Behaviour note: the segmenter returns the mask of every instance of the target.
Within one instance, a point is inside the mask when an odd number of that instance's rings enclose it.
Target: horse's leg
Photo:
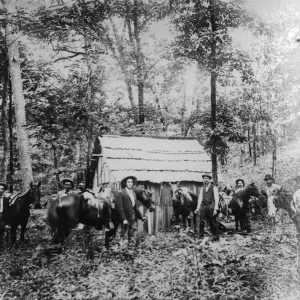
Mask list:
[[[5,228],[4,224],[1,224],[0,222],[0,253],[4,247],[3,238],[5,230]]]
[[[195,213],[193,211],[193,219],[194,231],[196,234],[197,230],[197,217]]]
[[[24,222],[22,225],[21,223],[21,227],[20,240],[22,244],[24,242],[26,227],[27,223],[27,221],[25,225]]]
[[[10,232],[11,236],[11,243],[13,246],[16,242],[16,236],[17,226],[16,224],[12,224]]]
[[[175,213],[176,225],[179,225],[180,223],[180,216],[179,212],[175,210],[174,213]]]
[[[187,219],[189,229],[190,227],[191,229],[192,224],[192,220],[189,216]]]
[[[110,230],[105,232],[105,245],[106,249],[109,249],[109,244],[112,239],[116,236],[117,230],[119,226],[119,222],[114,222],[114,228]]]
[[[242,226],[241,217],[240,219],[240,215],[241,214],[237,213],[235,215],[235,230],[238,231],[239,229],[239,225],[240,227]]]

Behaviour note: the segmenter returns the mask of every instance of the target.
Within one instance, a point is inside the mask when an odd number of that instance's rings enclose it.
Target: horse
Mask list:
[[[53,235],[52,243],[57,244],[61,243],[62,244],[69,235],[72,229],[76,228],[79,223],[89,226],[95,227],[96,229],[101,230],[105,227],[108,228],[111,216],[110,207],[107,202],[103,202],[100,208],[88,205],[87,200],[81,194],[77,193],[73,193],[69,195],[62,197],[51,202],[48,208],[47,213],[46,222],[50,228]]]
[[[102,201],[100,201],[100,210],[99,207],[90,206],[82,195],[75,193],[61,198],[60,200],[56,199],[48,206],[46,223],[50,226],[53,236],[52,242],[56,244],[59,243],[63,243],[73,229],[80,223],[86,225],[86,228],[90,227],[94,227],[98,230],[101,230],[105,228],[105,246],[108,250],[112,237],[116,235],[116,232],[121,222],[120,218],[114,205],[114,200],[118,195],[119,191],[114,191],[104,196],[102,193]],[[152,209],[153,202],[152,201],[152,195],[150,191],[145,189],[137,188],[134,190],[137,196],[137,200],[141,202],[146,208]],[[113,228],[110,227],[110,222],[113,222]]]
[[[262,197],[258,189],[253,182],[251,184],[234,194],[231,201],[230,200],[230,205],[229,205],[232,210],[232,212],[235,217],[235,229],[237,232],[240,224],[241,231],[247,231],[249,234],[251,231],[250,219],[248,215],[249,209],[249,201],[251,197],[252,196],[261,199]]]
[[[277,194],[279,195],[272,195],[268,197],[268,216],[272,218],[273,222],[273,225],[275,225],[275,217],[277,209],[281,209],[285,210],[296,227],[298,233],[300,236],[300,227],[299,200],[300,192],[298,191],[297,191],[293,194],[287,191],[283,190],[282,190]]]
[[[188,223],[188,227],[191,227],[193,220],[194,228],[195,230],[196,228],[196,216],[194,212],[196,210],[198,198],[196,194],[190,191],[185,188],[181,188],[177,190],[176,190],[174,194],[175,194],[172,198],[172,202],[176,223],[179,224],[180,222],[180,215],[182,216],[182,220],[184,227],[186,227],[186,223]],[[179,190],[181,190],[181,193],[178,193]]]
[[[171,188],[171,194],[173,207],[176,223],[179,224],[180,222],[180,214],[182,217],[182,222],[184,227],[186,227],[186,223],[188,223],[188,227],[191,228],[193,222],[195,233],[197,230],[197,216],[195,212],[198,202],[198,196],[193,192],[189,190],[185,187],[181,187],[176,190],[173,188]],[[226,202],[222,195],[219,195],[218,212],[227,215],[227,210],[228,210]],[[225,231],[227,229],[217,220],[218,227],[221,231]],[[179,196],[178,191],[181,190],[181,194]]]
[[[20,242],[24,242],[25,233],[28,220],[30,216],[30,206],[33,205],[35,209],[41,208],[40,203],[41,194],[40,191],[41,182],[38,182],[38,185],[31,182],[28,190],[24,193],[20,195],[16,195],[15,197],[10,197],[14,199],[12,199],[12,203],[9,210],[9,224],[11,227],[10,231],[11,241],[13,245],[16,241],[17,237],[16,235],[17,227],[21,224]]]
[[[116,201],[117,197],[119,197],[121,192],[119,191],[111,191],[111,195],[109,196],[111,205],[111,219],[114,226],[111,230],[107,231],[106,230],[105,239],[105,246],[108,250],[110,241],[115,237],[119,226],[120,226],[121,222],[121,218],[116,207]],[[151,212],[155,210],[155,206],[153,201],[152,200],[152,193],[148,188],[140,187],[140,186],[133,189],[136,194],[137,200],[139,202],[147,209]]]

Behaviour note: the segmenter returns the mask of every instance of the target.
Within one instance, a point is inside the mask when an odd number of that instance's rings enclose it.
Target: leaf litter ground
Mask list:
[[[253,233],[246,236],[238,234],[223,234],[218,242],[212,242],[209,236],[201,240],[182,230],[171,232],[162,232],[153,237],[138,233],[136,244],[128,246],[118,238],[113,243],[110,251],[103,251],[103,234],[96,231],[91,232],[92,241],[87,248],[86,236],[82,230],[74,230],[72,234],[63,248],[49,245],[49,232],[41,216],[35,215],[31,218],[28,230],[30,241],[13,249],[5,250],[0,257],[0,299],[300,299],[299,279],[296,270],[296,232],[288,218],[284,218],[283,225],[277,226],[275,234],[263,221],[253,222]]]

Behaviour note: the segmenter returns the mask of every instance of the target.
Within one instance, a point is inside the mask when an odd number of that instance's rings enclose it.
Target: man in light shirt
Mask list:
[[[281,186],[280,186],[277,184],[275,184],[275,181],[273,177],[269,174],[266,174],[264,180],[266,183],[265,191],[268,197],[277,195],[281,190]]]
[[[210,226],[211,231],[214,236],[214,240],[218,240],[219,236],[216,219],[218,207],[219,197],[218,188],[210,182],[212,178],[209,174],[203,174],[202,177],[204,182],[203,186],[200,190],[197,207],[195,212],[200,214],[200,237],[201,239],[204,235],[205,220],[206,218]]]
[[[282,188],[282,187],[277,184],[274,183],[275,181],[273,177],[269,174],[267,174],[264,179],[266,183],[266,187],[265,187],[264,191],[268,198],[267,199],[268,215],[275,218],[276,213],[277,209],[274,202],[274,198],[281,192]]]
[[[137,221],[137,219],[144,220],[144,218],[141,213],[138,209],[137,204],[137,200],[136,195],[132,188],[136,184],[137,180],[135,176],[129,176],[124,178],[121,182],[122,191],[118,196],[116,200],[116,208],[120,216],[122,223],[122,232],[124,233],[128,232],[128,241],[130,241],[133,237]]]
[[[70,178],[66,178],[61,181],[61,185],[63,185],[64,189],[58,192],[58,193],[56,198],[59,202],[62,197],[67,196],[75,192],[74,191],[73,189],[74,187],[74,182]]]

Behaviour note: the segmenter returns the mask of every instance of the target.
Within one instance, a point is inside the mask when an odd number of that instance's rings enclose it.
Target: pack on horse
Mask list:
[[[240,225],[241,231],[243,231],[251,232],[251,227],[250,223],[249,210],[250,205],[249,201],[251,197],[252,196],[261,199],[262,197],[258,189],[253,182],[251,184],[242,189],[235,193],[234,193],[229,205],[232,210],[232,212],[235,217],[235,229],[237,232]]]
[[[21,227],[20,240],[22,243],[24,240],[26,228],[30,214],[30,208],[31,204],[35,209],[41,208],[40,201],[41,194],[40,191],[41,182],[38,182],[38,184],[30,183],[30,186],[28,190],[22,194],[18,194],[14,196],[11,196],[11,200],[9,212],[9,225],[11,226],[10,233],[12,243],[15,243],[17,238],[16,234],[17,228],[20,224]]]
[[[119,201],[122,201],[122,191],[111,191],[111,195],[109,196],[109,200],[111,204],[111,219],[113,223],[114,227],[110,231],[106,231],[105,238],[105,245],[107,249],[109,247],[109,243],[116,235],[117,231],[119,227],[122,223],[122,211],[118,208],[122,207],[119,205]],[[138,186],[138,187],[133,188],[134,193],[135,191],[137,202],[141,204],[147,209],[151,212],[155,210],[155,206],[153,201],[152,198],[152,193],[146,186],[146,188],[142,186]],[[130,227],[133,225],[130,222],[128,225]],[[128,228],[134,230],[136,230],[134,228]]]
[[[103,229],[105,227],[109,228],[110,217],[111,219],[110,207],[108,203],[104,202],[100,210],[96,207],[90,206],[88,203],[87,199],[85,199],[83,195],[76,193],[72,193],[61,197],[52,201],[48,207],[47,214],[46,223],[50,226],[53,236],[53,243],[63,243],[73,229],[80,223],[85,225],[94,227],[99,230]]]

